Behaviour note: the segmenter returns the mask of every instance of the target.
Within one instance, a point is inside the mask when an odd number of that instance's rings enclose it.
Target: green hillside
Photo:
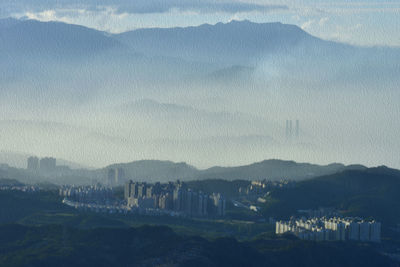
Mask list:
[[[375,218],[383,223],[392,225],[400,222],[400,171],[383,167],[377,167],[364,170],[349,170],[334,174],[300,182],[293,188],[274,190],[269,196],[268,201],[264,208],[263,213],[267,216],[275,216],[278,218],[287,218],[292,215],[295,215],[297,210],[302,209],[315,209],[321,207],[334,207],[338,209],[345,215],[358,216],[366,218],[371,217]]]
[[[170,228],[146,226],[137,228],[100,228],[89,230],[81,230],[60,226],[29,227],[15,224],[0,226],[0,266],[60,266],[196,266],[279,266],[283,267],[300,266],[323,266],[327,267],[334,266],[397,266],[394,262],[376,252],[368,245],[343,244],[334,242],[317,244],[313,242],[305,242],[291,238],[280,238],[260,239],[249,242],[239,242],[232,238],[222,238],[211,241],[198,237],[188,237],[175,234]]]

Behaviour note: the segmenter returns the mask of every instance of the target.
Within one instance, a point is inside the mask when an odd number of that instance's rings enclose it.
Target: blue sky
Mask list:
[[[286,0],[282,1],[248,0],[137,0],[39,0],[35,1],[25,0],[2,0],[0,4],[0,17],[26,17],[45,21],[54,20],[83,25],[94,28],[111,32],[120,32],[145,27],[158,27],[191,26],[207,23],[228,22],[233,19],[240,20],[246,19],[257,22],[279,22],[297,25],[313,35],[326,39],[361,45],[379,45],[400,46],[400,1],[386,0],[355,0],[351,1],[339,0]]]

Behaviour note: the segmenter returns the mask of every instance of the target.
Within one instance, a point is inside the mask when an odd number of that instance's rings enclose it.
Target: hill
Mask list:
[[[126,163],[116,163],[100,169],[74,169],[66,171],[59,171],[50,176],[42,175],[39,173],[28,172],[25,168],[5,167],[0,170],[0,178],[16,179],[21,182],[32,184],[42,182],[49,182],[57,184],[89,184],[95,181],[106,183],[107,172],[111,168],[122,168],[125,172],[125,176],[126,180],[153,182],[166,182],[180,180],[184,181],[205,180],[213,179],[230,181],[239,180],[278,180],[285,179],[298,181],[311,178],[343,171],[348,169],[361,170],[367,168],[361,165],[350,165],[348,166],[341,164],[320,165],[273,159],[247,165],[232,167],[212,167],[208,169],[201,170],[184,162],[177,163],[172,161],[150,160],[143,160]],[[69,162],[59,161],[63,163],[69,164]],[[80,166],[76,164],[72,166]]]
[[[269,199],[263,211],[265,215],[274,216],[286,219],[295,214],[300,209],[315,209],[321,207],[334,207],[341,211],[344,215],[357,216],[365,218],[372,217],[385,224],[394,225],[400,221],[400,196],[397,191],[400,187],[400,171],[382,166],[383,167],[372,168],[361,170],[349,170],[300,182],[293,188],[282,190],[278,190],[271,192]]]
[[[159,181],[163,182],[172,181],[179,179],[186,179],[189,177],[193,177],[199,171],[195,168],[185,163],[176,163],[169,161],[147,160],[142,160],[129,163],[114,164],[107,167],[105,171],[110,168],[120,168],[124,169],[127,178],[137,181],[146,181],[150,182]]]
[[[108,37],[103,33],[96,30],[77,25],[68,24],[59,22],[42,22],[34,20],[27,20],[5,19],[0,22],[0,28],[1,32],[0,39],[1,55],[7,54],[13,57],[24,58],[24,60],[40,57],[57,57],[60,59],[77,59],[82,56],[92,55],[109,49],[116,48],[122,49],[122,45],[117,41]]]
[[[336,173],[348,168],[349,169],[363,169],[363,166],[346,166],[342,164],[332,164],[324,166],[320,165],[305,163],[299,163],[292,161],[288,161],[272,159],[270,160],[266,160],[248,165],[235,167],[215,167],[205,170],[200,174],[199,178],[203,179],[208,178],[216,178],[230,180],[242,179],[253,180],[261,180],[265,179],[270,180],[278,180],[282,179],[297,180],[301,180],[319,176],[322,175]]]
[[[251,64],[253,60],[262,55],[284,51],[287,49],[291,49],[302,42],[313,41],[317,41],[317,39],[308,34],[297,26],[278,23],[253,23],[249,21],[233,21],[229,23],[218,23],[214,25],[204,24],[196,27],[174,28],[159,28],[141,29],[116,35],[116,39],[125,44],[142,53],[150,55],[161,55],[173,57],[180,57],[187,60],[193,60],[201,62],[212,62],[224,65],[246,65]]]
[[[286,161],[273,159],[247,165],[235,167],[214,167],[204,170],[200,170],[185,163],[176,163],[169,161],[147,160],[137,161],[129,163],[113,164],[101,170],[105,173],[110,168],[120,168],[124,169],[127,178],[138,181],[160,181],[164,182],[178,180],[200,180],[211,179],[234,180],[278,180],[282,179],[297,180],[302,180],[342,171],[348,169],[365,169],[365,167],[360,165],[352,165],[346,166],[342,164],[332,164],[324,166],[320,165],[305,163],[297,163],[293,161]]]
[[[155,227],[145,226],[138,228],[121,229],[109,228],[100,228],[89,230],[80,230],[59,226],[28,227],[15,224],[0,226],[0,265],[5,266],[137,266],[280,266],[284,267],[295,266],[353,266],[397,266],[390,259],[373,251],[370,247],[335,243],[319,244],[287,239],[258,240],[251,242],[239,242],[232,238],[222,238],[211,241],[198,237],[179,236],[167,227]]]

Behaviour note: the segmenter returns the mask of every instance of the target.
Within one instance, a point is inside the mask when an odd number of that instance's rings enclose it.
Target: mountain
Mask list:
[[[114,164],[107,167],[105,171],[110,168],[120,168],[124,169],[127,178],[131,179],[135,181],[144,181],[153,182],[158,181],[163,182],[172,181],[180,179],[184,179],[189,177],[193,177],[198,170],[192,166],[185,163],[174,163],[169,161],[147,160],[138,161],[129,163]]]
[[[10,56],[27,59],[33,57],[33,58],[42,57],[55,57],[59,59],[71,59],[71,57],[77,59],[82,56],[92,55],[114,48],[122,49],[122,45],[117,41],[112,38],[107,37],[105,33],[101,32],[81,26],[57,22],[42,22],[34,20],[25,20],[5,19],[0,21],[0,28],[1,32],[0,37],[0,55],[9,54]]]
[[[330,174],[342,171],[343,170],[357,168],[363,169],[366,167],[360,166],[347,166],[337,163],[324,166],[306,163],[297,163],[293,161],[287,161],[272,159],[244,166],[234,167],[214,167],[203,171],[199,177],[202,179],[209,178],[214,178],[232,180],[240,179],[257,180],[264,180],[262,179],[273,180],[287,179],[294,180],[302,180],[326,174]]]
[[[346,166],[342,164],[332,164],[324,166],[305,163],[297,163],[293,161],[273,160],[267,160],[249,165],[234,167],[214,167],[204,170],[200,170],[185,163],[175,163],[168,161],[145,160],[128,163],[114,164],[102,169],[105,171],[110,168],[121,168],[125,170],[126,177],[135,181],[147,181],[151,182],[158,181],[164,182],[178,180],[196,180],[213,179],[236,180],[264,180],[262,179],[273,180],[287,179],[294,180],[302,180],[343,171],[347,169],[365,169],[365,166],[355,165]]]
[[[58,72],[72,71],[64,65],[76,61],[87,64],[88,70],[82,66],[77,66],[95,77],[111,72],[128,81],[133,72],[139,80],[148,80],[148,75],[159,73],[156,77],[164,77],[170,80],[177,76],[191,80],[209,75],[214,80],[226,80],[238,73],[247,82],[253,74],[272,64],[274,69],[269,69],[261,77],[267,77],[273,73],[302,75],[302,79],[315,79],[315,71],[323,78],[337,79],[339,77],[345,81],[352,78],[368,77],[367,73],[376,77],[382,74],[392,78],[398,73],[393,64],[400,58],[399,48],[362,48],[319,39],[307,33],[297,26],[278,23],[255,23],[248,21],[233,21],[229,23],[205,24],[199,26],[182,28],[154,28],[142,29],[116,34],[110,34],[81,26],[57,22],[42,22],[30,20],[1,19],[0,24],[0,59],[14,69],[14,72],[7,71],[8,77],[18,70],[28,73],[35,70],[40,62],[44,64],[41,68],[53,70],[45,66],[50,62],[56,65]],[[303,69],[298,69],[299,64],[303,64]],[[359,71],[352,69],[356,65]],[[60,67],[61,62],[64,67]]]
[[[155,28],[139,29],[114,35],[117,40],[138,52],[148,55],[180,58],[189,61],[203,62],[217,66],[217,70],[210,70],[209,74],[212,80],[228,82],[233,79],[239,80],[235,87],[247,88],[255,79],[266,82],[277,79],[280,83],[308,87],[324,87],[328,84],[344,86],[356,86],[371,87],[371,85],[385,87],[393,87],[393,79],[397,80],[398,70],[397,63],[400,58],[400,49],[384,47],[359,47],[336,42],[322,40],[307,33],[297,26],[279,23],[255,23],[246,21],[232,21],[228,23],[206,24],[194,27],[174,28]],[[209,79],[202,78],[203,82]],[[381,83],[376,83],[378,78]]]
[[[204,24],[196,27],[176,28],[159,28],[141,29],[116,35],[116,39],[139,52],[149,55],[160,55],[172,57],[179,57],[187,60],[214,63],[225,65],[247,65],[257,58],[266,54],[284,51],[293,47],[304,41],[317,41],[317,39],[308,34],[296,26],[277,23],[253,23],[249,21],[233,21],[229,23],[218,23],[214,25]]]
[[[38,143],[27,125],[14,128],[24,137],[24,141],[9,127],[1,128],[2,149],[40,154],[53,154],[43,150],[48,149],[61,158],[75,158],[94,166],[104,166],[112,157],[115,162],[150,158],[192,162],[200,166],[227,165],[239,165],[268,158],[292,158],[298,160],[317,161],[322,158],[331,162],[361,162],[368,165],[387,164],[395,167],[399,128],[395,120],[398,116],[398,96],[400,50],[396,48],[378,47],[359,47],[321,40],[310,35],[298,27],[279,23],[255,23],[247,21],[237,21],[192,27],[163,29],[142,29],[127,33],[111,34],[80,26],[57,22],[5,19],[0,22],[0,120],[35,120],[65,122],[76,126],[85,125],[86,130],[76,133],[53,131],[37,131]],[[284,123],[286,119],[301,120],[301,138],[292,143],[285,139]],[[138,104],[137,99],[157,99],[159,103],[144,101]],[[119,111],[113,110],[114,105],[122,107]]]
[[[382,166],[380,167],[355,170],[347,170],[333,174],[315,178],[297,183],[295,187],[283,190],[278,190],[271,192],[264,211],[267,216],[275,216],[286,219],[293,215],[300,209],[316,209],[320,207],[332,207],[341,211],[344,215],[357,216],[364,218],[372,217],[387,225],[396,225],[400,219],[400,196],[397,191],[400,187],[400,171]]]

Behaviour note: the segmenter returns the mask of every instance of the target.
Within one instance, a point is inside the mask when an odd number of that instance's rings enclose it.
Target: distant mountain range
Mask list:
[[[195,61],[225,65],[252,65],[260,56],[264,56],[271,53],[284,52],[291,49],[303,42],[323,42],[313,37],[302,30],[297,26],[278,23],[263,23],[259,24],[248,21],[233,21],[226,24],[222,23],[218,23],[214,25],[204,24],[197,27],[175,28],[163,28],[141,29],[129,32],[122,33],[115,36],[117,40],[131,47],[136,51],[147,55],[156,56],[164,56],[182,58],[188,61]]]
[[[5,20],[0,20],[0,28],[1,32],[0,39],[0,44],[3,56],[6,52],[11,56],[21,56],[30,58],[30,56],[55,57],[61,60],[68,59],[72,56],[88,56],[113,48],[117,48],[122,49],[121,44],[112,38],[107,37],[105,33],[94,30],[81,26],[68,24],[57,22],[41,22],[33,20],[17,20],[7,19]]]
[[[164,182],[178,180],[216,179],[233,180],[261,180],[265,179],[270,180],[290,179],[291,180],[302,180],[335,173],[347,170],[363,170],[367,168],[360,165],[352,165],[346,166],[342,164],[319,165],[306,163],[297,163],[293,161],[286,161],[273,159],[238,167],[214,167],[204,170],[200,170],[185,163],[176,163],[168,161],[145,160],[128,163],[111,165],[104,169],[115,168],[121,168],[125,170],[126,178],[136,181],[146,181],[150,182],[159,181]]]
[[[97,182],[107,183],[107,174],[109,169],[116,168],[122,168],[125,173],[125,179],[122,183],[129,180],[154,183],[158,181],[164,183],[178,180],[185,181],[217,179],[230,181],[235,180],[271,180],[271,181],[284,179],[298,181],[305,180],[321,176],[337,173],[348,170],[363,170],[368,169],[364,166],[360,165],[345,165],[337,163],[326,165],[320,165],[273,159],[242,166],[230,167],[214,167],[202,170],[183,162],[177,163],[171,161],[151,160],[143,160],[126,163],[113,164],[101,169],[85,169],[81,165],[58,159],[57,160],[58,165],[66,165],[76,169],[65,173],[61,173],[50,176],[52,177],[43,176],[39,173],[32,173],[26,170],[26,159],[29,155],[2,152],[0,155],[0,163],[6,162],[10,164],[12,162],[18,163],[19,168],[2,166],[0,169],[0,178],[7,179],[15,179],[24,183],[29,183],[48,182],[56,184],[88,184],[94,181]]]
[[[278,23],[255,23],[248,21],[233,21],[229,23],[206,24],[195,27],[177,28],[158,28],[140,29],[119,34],[110,34],[81,26],[55,22],[42,22],[31,20],[1,19],[0,24],[0,57],[4,63],[28,64],[30,60],[46,61],[56,65],[77,62],[91,65],[96,64],[100,65],[108,62],[109,66],[104,65],[96,71],[101,74],[104,68],[114,73],[118,71],[124,76],[133,71],[142,78],[144,69],[167,73],[171,66],[180,77],[189,77],[203,73],[226,76],[233,77],[240,72],[248,73],[251,68],[267,62],[279,60],[288,71],[293,67],[292,63],[299,61],[304,63],[311,72],[316,72],[320,67],[327,68],[327,61],[331,66],[331,71],[346,78],[346,72],[341,72],[340,67],[347,69],[357,64],[361,64],[365,72],[370,72],[372,67],[376,73],[380,69],[373,66],[385,67],[385,74],[390,75],[391,63],[400,57],[399,49],[363,48],[322,40],[310,35],[297,26]],[[369,56],[369,66],[365,65],[364,58]],[[383,56],[387,61],[378,59]],[[108,67],[117,67],[114,71]],[[40,67],[46,69],[46,65]]]

